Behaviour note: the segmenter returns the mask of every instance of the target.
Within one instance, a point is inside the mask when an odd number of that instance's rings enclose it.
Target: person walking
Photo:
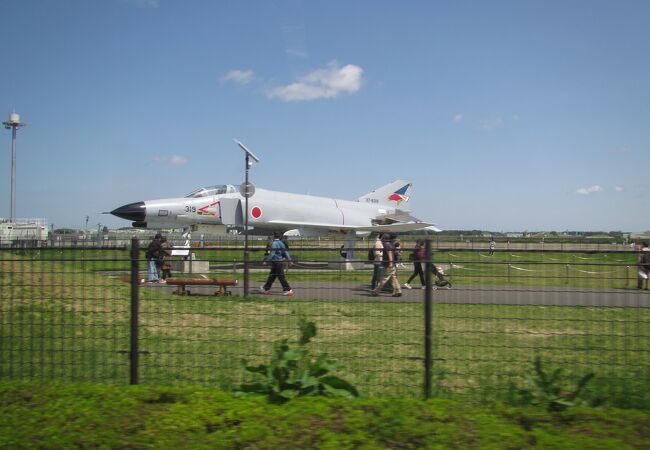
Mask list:
[[[648,281],[650,274],[650,248],[647,242],[643,242],[640,246],[640,253],[638,254],[637,261],[638,272],[637,279],[637,289],[643,289],[644,283],[646,291],[649,287]]]
[[[162,236],[159,233],[154,236],[154,238],[149,244],[146,250],[145,255],[148,261],[148,275],[147,282],[150,283],[159,282],[159,263],[161,256],[161,240]]]
[[[371,283],[371,289],[375,289],[383,275],[383,269],[382,260],[383,250],[382,233],[379,233],[376,239],[374,244],[373,255],[372,262],[373,260],[373,273]]]
[[[378,296],[380,291],[386,283],[390,280],[393,288],[393,297],[401,297],[402,295],[400,284],[396,275],[396,269],[395,248],[393,244],[394,237],[388,233],[384,233],[382,237],[383,249],[382,259],[384,268],[384,276],[374,289],[371,290],[371,296]]]
[[[275,232],[272,234],[273,240],[270,247],[269,253],[265,258],[264,264],[270,263],[271,267],[269,275],[265,284],[259,288],[262,294],[270,294],[270,290],[276,278],[279,278],[281,284],[283,289],[283,295],[288,296],[293,296],[294,293],[286,279],[284,267],[285,261],[286,260],[290,266],[291,262],[291,259],[284,243],[279,238],[279,234]]]
[[[492,256],[494,255],[494,251],[496,247],[496,243],[492,237],[489,243],[489,255]]]
[[[412,289],[411,282],[418,275],[422,286],[422,289],[426,289],[424,273],[423,271],[422,264],[425,259],[425,253],[424,242],[418,239],[412,252],[410,255],[410,258],[413,263],[414,268],[413,272],[403,287],[407,289]]]

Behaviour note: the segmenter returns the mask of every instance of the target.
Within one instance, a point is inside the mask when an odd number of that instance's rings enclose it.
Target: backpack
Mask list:
[[[369,250],[368,248],[368,261],[369,261],[373,262],[375,259],[375,252],[374,248],[370,248]]]

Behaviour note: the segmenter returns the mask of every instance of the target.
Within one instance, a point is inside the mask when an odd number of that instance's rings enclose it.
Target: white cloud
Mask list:
[[[343,93],[351,94],[356,92],[361,88],[363,71],[361,67],[351,64],[340,68],[335,60],[327,64],[326,68],[316,70],[302,77],[295,83],[270,89],[265,93],[268,98],[276,98],[286,102],[295,101],[306,101],[324,98],[334,98]]]
[[[241,85],[245,85],[250,83],[254,78],[254,72],[251,70],[231,70],[225,75],[219,79],[223,82],[231,81]]]
[[[155,156],[154,159],[155,162],[161,164],[175,166],[181,166],[187,164],[188,160],[184,157],[179,155],[173,155],[171,156]]]
[[[621,186],[614,186],[614,189],[615,191],[621,193],[619,192],[624,192],[624,188]]]
[[[589,195],[593,193],[602,192],[603,190],[602,186],[596,185],[592,185],[594,186],[587,187],[583,187],[576,190],[576,194],[583,195]]]
[[[462,123],[464,119],[464,115],[461,113],[459,113],[455,115],[453,119],[454,123]]]
[[[481,130],[492,130],[500,126],[504,123],[504,119],[501,117],[491,117],[485,119],[481,121],[480,126]]]

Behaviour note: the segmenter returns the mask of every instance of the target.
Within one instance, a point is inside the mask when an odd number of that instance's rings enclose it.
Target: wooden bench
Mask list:
[[[167,278],[166,284],[178,286],[175,294],[180,295],[191,295],[190,291],[186,289],[186,286],[218,286],[218,288],[214,295],[219,296],[228,296],[232,293],[226,288],[229,286],[235,286],[238,284],[238,280],[228,279],[204,278]]]

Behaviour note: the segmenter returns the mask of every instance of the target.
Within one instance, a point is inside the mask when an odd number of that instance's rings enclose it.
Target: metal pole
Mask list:
[[[12,129],[12,160],[11,183],[11,197],[10,218],[10,222],[14,223],[15,215],[15,193],[16,171],[16,144],[17,126],[13,124]]]
[[[425,291],[424,308],[424,392],[425,399],[431,398],[432,364],[432,277],[431,279],[432,269],[431,240],[426,238],[425,245],[425,253],[426,257],[425,268],[425,283],[426,287]]]
[[[248,297],[249,293],[249,254],[248,229],[249,219],[248,192],[246,192],[245,199],[245,217],[244,242],[245,246],[244,251],[244,267],[243,271],[244,283],[244,296]],[[245,186],[248,191],[249,177],[249,170],[250,164],[249,155],[247,151],[245,161]]]
[[[130,329],[130,384],[134,385],[138,384],[139,354],[139,329],[138,327],[139,305],[139,242],[138,238],[133,238],[131,242],[131,306]]]
[[[249,221],[249,204],[248,199],[254,191],[249,184],[249,171],[251,164],[252,166],[251,157],[255,162],[259,162],[259,159],[248,149],[240,142],[235,139],[235,141],[238,145],[246,154],[245,161],[245,181],[242,195],[245,197],[245,212],[244,223],[245,229],[244,242],[245,246],[244,251],[244,295],[248,297],[249,291],[249,258],[248,235],[249,229],[248,225]]]
[[[8,121],[3,122],[4,128],[12,130],[12,158],[11,181],[10,222],[14,222],[15,218],[15,190],[16,168],[16,149],[17,129],[20,127],[24,127],[26,124],[20,122],[20,116],[14,112],[9,115]]]

